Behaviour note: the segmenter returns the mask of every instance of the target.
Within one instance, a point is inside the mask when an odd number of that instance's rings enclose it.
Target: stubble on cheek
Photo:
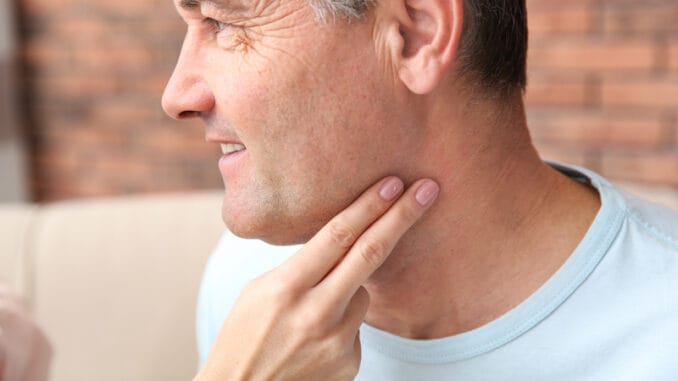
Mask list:
[[[349,163],[337,163],[337,158],[344,161],[353,159],[342,154],[356,155],[350,150],[351,142],[344,139],[348,132],[339,130],[355,127],[352,123],[346,124],[346,113],[354,112],[345,101],[346,90],[337,91],[335,71],[343,65],[336,65],[335,45],[341,42],[335,37],[326,44],[323,35],[332,36],[325,28],[333,27],[319,25],[311,18],[312,25],[291,25],[282,18],[248,31],[249,44],[243,46],[247,53],[248,77],[250,82],[246,91],[250,94],[243,97],[243,89],[237,89],[245,109],[250,111],[248,123],[250,130],[242,137],[249,138],[253,169],[250,184],[240,197],[252,198],[248,204],[257,210],[254,220],[266,237],[273,237],[274,242],[300,243],[308,239],[328,221],[352,202],[368,186],[353,178]]]

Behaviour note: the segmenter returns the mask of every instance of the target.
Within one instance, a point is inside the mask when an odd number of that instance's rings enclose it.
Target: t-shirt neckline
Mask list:
[[[551,166],[565,174],[580,181],[585,180],[600,193],[601,206],[588,231],[573,253],[545,284],[520,304],[495,320],[473,330],[448,337],[428,340],[418,340],[401,337],[365,324],[361,325],[360,336],[362,345],[399,360],[424,364],[446,363],[464,360],[489,352],[514,340],[536,326],[565,302],[593,271],[605,255],[620,231],[623,219],[623,209],[614,201],[613,187],[604,179],[591,171],[578,167],[549,162]]]

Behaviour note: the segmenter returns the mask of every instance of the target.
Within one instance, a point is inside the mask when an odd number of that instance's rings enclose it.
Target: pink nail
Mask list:
[[[398,195],[402,192],[404,186],[402,181],[397,178],[391,178],[384,183],[381,187],[379,193],[382,198],[387,201],[391,201]]]
[[[419,187],[415,195],[415,197],[418,203],[423,206],[427,206],[435,200],[438,195],[439,191],[439,187],[435,182],[431,181],[427,181]]]

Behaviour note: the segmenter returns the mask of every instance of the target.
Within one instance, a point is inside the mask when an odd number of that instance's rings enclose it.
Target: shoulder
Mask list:
[[[665,253],[678,254],[678,211],[666,205],[659,204],[622,189],[618,186],[611,183],[602,176],[590,170],[580,167],[550,162],[552,166],[563,173],[576,180],[588,184],[596,189],[600,195],[603,209],[614,211],[614,215],[620,218],[622,222],[616,241],[618,249],[622,249],[626,252],[630,251],[640,254],[648,254]],[[671,191],[671,198],[678,207],[678,192]]]
[[[624,203],[625,211],[630,224],[639,229],[650,238],[670,250],[678,254],[678,211],[663,205],[658,204],[624,191],[619,191]]]

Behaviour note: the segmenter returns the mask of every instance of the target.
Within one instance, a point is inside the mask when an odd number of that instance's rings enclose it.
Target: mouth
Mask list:
[[[232,142],[221,142],[220,146],[223,154],[219,160],[218,165],[221,173],[224,179],[231,179],[241,175],[239,174],[245,169],[248,157],[248,150],[244,144]]]
[[[227,155],[245,150],[246,148],[244,145],[235,143],[221,143],[220,146],[221,146],[222,154]]]

